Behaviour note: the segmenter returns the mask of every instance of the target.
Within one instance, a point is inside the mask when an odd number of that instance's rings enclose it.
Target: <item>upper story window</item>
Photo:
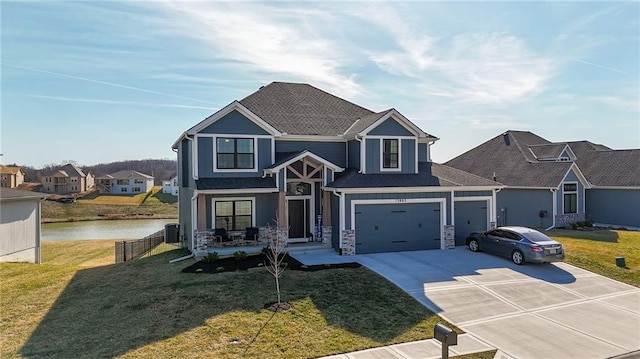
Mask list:
[[[217,138],[216,145],[216,163],[217,169],[254,169],[254,139],[250,138]]]
[[[116,184],[119,185],[129,185],[129,180],[127,179],[117,179]]]
[[[383,139],[382,156],[382,169],[399,169],[399,151],[400,151],[398,139]]]
[[[565,183],[563,186],[564,214],[570,214],[577,213],[577,196],[578,198],[577,189],[577,183]]]

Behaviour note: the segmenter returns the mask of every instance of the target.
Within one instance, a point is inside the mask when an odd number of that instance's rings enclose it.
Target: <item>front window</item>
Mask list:
[[[134,184],[142,184],[145,182],[141,179],[134,179]]]
[[[252,227],[252,209],[253,205],[251,200],[240,200],[236,201],[215,201],[215,228],[224,228],[228,231],[244,230],[248,227]]]
[[[563,185],[564,201],[564,214],[570,214],[577,213],[577,183],[569,183]]]
[[[127,179],[119,179],[116,181],[117,185],[129,185],[129,180]]]
[[[383,139],[383,168],[388,169],[395,169],[399,168],[399,139]]]
[[[254,140],[250,138],[217,138],[216,152],[217,168],[220,169],[254,169]]]

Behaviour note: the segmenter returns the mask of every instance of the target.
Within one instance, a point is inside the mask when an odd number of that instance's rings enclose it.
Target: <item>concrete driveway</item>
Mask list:
[[[640,289],[585,271],[564,263],[516,266],[506,259],[483,253],[474,253],[463,247],[457,249],[357,255],[352,258],[393,282],[428,308],[480,340],[513,358],[606,358],[625,353],[640,350]]]

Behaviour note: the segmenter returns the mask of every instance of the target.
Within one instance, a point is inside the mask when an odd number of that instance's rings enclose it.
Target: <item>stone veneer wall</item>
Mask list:
[[[555,226],[558,227],[570,226],[573,223],[584,221],[585,221],[586,218],[585,213],[575,213],[573,214],[560,214],[555,216]]]
[[[342,231],[342,243],[341,254],[344,255],[355,255],[356,253],[355,242],[355,230],[351,229],[347,229]]]
[[[451,249],[455,248],[455,226],[451,225],[445,225],[443,229],[444,229],[444,248],[447,249]]]

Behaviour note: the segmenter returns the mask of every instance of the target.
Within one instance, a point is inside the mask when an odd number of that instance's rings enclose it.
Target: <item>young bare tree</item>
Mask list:
[[[286,268],[286,263],[283,262],[286,254],[286,237],[288,230],[287,228],[280,228],[276,225],[276,229],[268,225],[267,232],[267,245],[266,252],[267,262],[265,266],[271,275],[275,278],[277,295],[277,304],[280,306],[281,302],[280,283],[279,279]]]

